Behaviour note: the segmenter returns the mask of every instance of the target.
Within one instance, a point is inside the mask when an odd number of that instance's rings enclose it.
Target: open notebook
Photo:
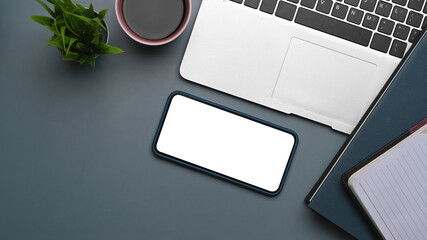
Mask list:
[[[383,149],[373,155],[343,175],[343,180],[382,237],[386,239],[427,239],[427,118],[425,120],[391,143]]]

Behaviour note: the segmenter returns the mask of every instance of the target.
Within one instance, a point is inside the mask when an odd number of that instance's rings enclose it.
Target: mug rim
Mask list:
[[[156,40],[152,40],[142,37],[134,32],[128,25],[124,17],[123,10],[123,2],[126,0],[116,0],[115,5],[116,16],[121,27],[129,37],[138,42],[147,45],[155,46],[162,45],[166,44],[174,40],[181,35],[184,30],[188,24],[190,19],[192,6],[191,5],[191,0],[184,0],[184,15],[180,25],[174,32],[165,38]]]

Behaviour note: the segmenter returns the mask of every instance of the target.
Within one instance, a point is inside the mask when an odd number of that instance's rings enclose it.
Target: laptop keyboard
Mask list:
[[[402,58],[409,43],[413,43],[423,27],[427,25],[427,5],[425,0],[386,0],[382,1],[374,0],[288,0],[284,1],[272,0],[230,0],[253,9],[258,9],[264,13],[271,14],[288,21],[292,21],[296,23],[352,42],[391,55],[395,57]]]

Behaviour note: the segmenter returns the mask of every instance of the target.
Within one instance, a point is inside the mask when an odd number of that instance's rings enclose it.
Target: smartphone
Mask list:
[[[153,143],[153,151],[158,156],[174,162],[226,180],[268,195],[277,195],[281,190],[298,142],[297,134],[290,130],[279,126],[197,97],[183,92],[178,91],[172,93],[169,97]]]

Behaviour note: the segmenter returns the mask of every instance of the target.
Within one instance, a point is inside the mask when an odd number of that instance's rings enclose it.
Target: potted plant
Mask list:
[[[107,12],[107,8],[98,13],[94,11],[92,3],[86,8],[77,3],[72,3],[71,0],[46,0],[53,5],[52,9],[45,3],[40,0],[36,0],[50,15],[50,17],[44,16],[31,16],[31,19],[47,27],[53,34],[52,38],[47,42],[49,46],[54,45],[60,50],[64,60],[79,61],[81,65],[86,62],[95,67],[95,58],[102,54],[115,54],[124,52],[119,48],[108,45],[108,29],[104,18]]]

